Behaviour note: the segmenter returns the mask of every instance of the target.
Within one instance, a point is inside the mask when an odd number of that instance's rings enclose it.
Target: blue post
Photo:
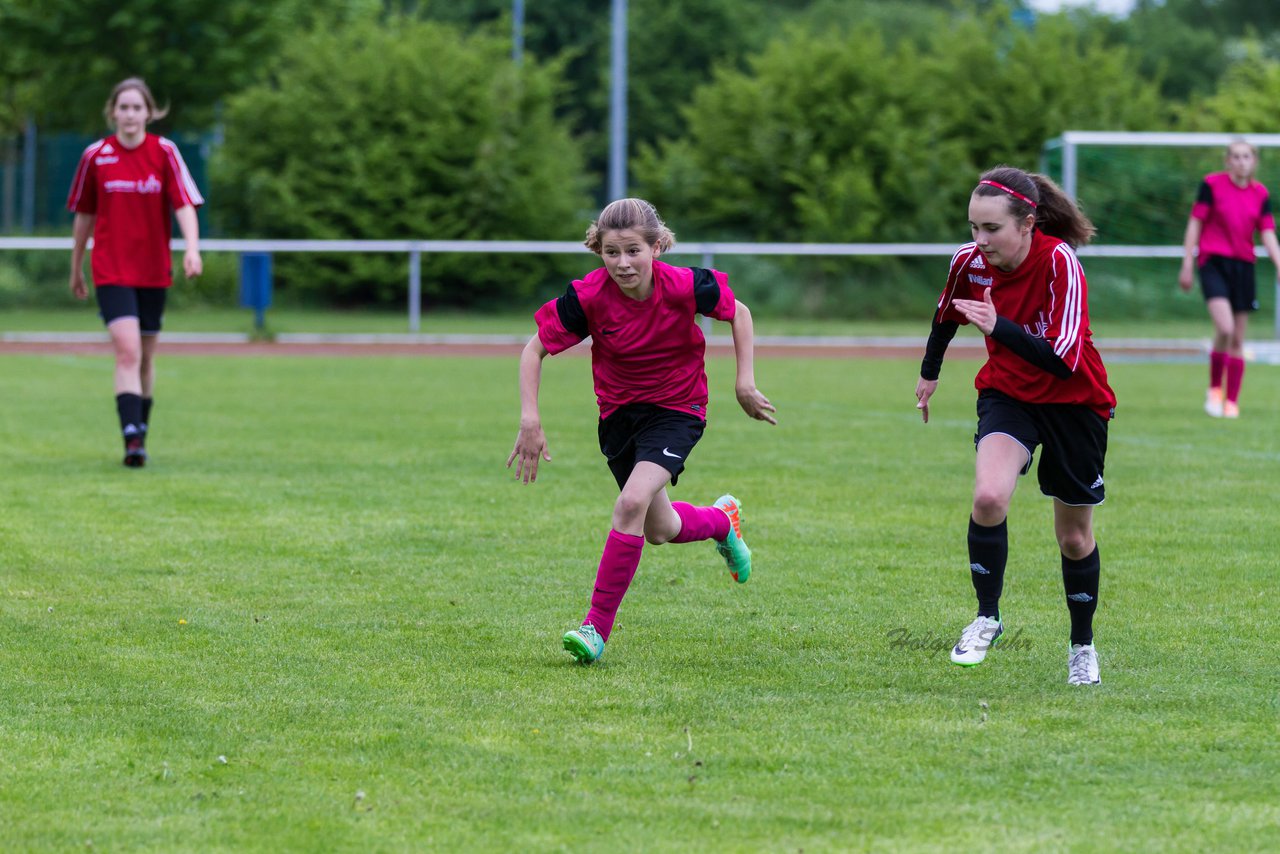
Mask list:
[[[255,315],[255,329],[260,333],[264,327],[264,312],[272,303],[272,258],[270,253],[262,252],[247,252],[241,254],[240,285],[240,306],[254,309]]]

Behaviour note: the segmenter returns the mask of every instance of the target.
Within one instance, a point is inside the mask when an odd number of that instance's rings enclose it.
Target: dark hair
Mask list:
[[[1088,218],[1057,184],[1045,175],[1026,172],[1015,167],[1000,165],[982,174],[973,196],[1004,196],[1015,219],[1021,219],[1030,214],[1034,214],[1036,227],[1046,234],[1061,239],[1073,248],[1087,244],[1096,233],[1096,229]],[[983,183],[988,180],[1007,189]],[[1030,203],[1012,194],[1015,193],[1028,199]]]
[[[114,128],[114,120],[113,113],[120,94],[130,89],[138,91],[141,95],[148,110],[147,125],[168,115],[169,107],[159,108],[153,95],[145,81],[139,77],[131,77],[120,82],[113,89],[104,108],[104,113],[108,126]]]
[[[609,203],[587,230],[584,245],[594,253],[601,254],[603,235],[605,231],[631,229],[639,232],[648,245],[658,245],[661,251],[669,251],[675,244],[674,235],[661,219],[652,203],[636,198],[625,198]]]

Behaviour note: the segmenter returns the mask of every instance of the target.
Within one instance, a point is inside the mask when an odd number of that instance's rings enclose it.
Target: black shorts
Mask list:
[[[1200,269],[1200,279],[1202,292],[1205,299],[1216,298],[1224,298],[1228,300],[1234,313],[1244,313],[1257,311],[1259,307],[1256,290],[1255,264],[1247,261],[1210,255]]]
[[[671,473],[671,484],[675,485],[689,454],[702,436],[706,423],[698,417],[651,404],[630,404],[622,407],[600,420],[598,430],[600,447],[620,489],[624,486],[637,462],[646,461],[660,465]]]
[[[168,288],[159,288],[153,287],[141,288],[113,285],[95,286],[95,295],[104,323],[109,326],[115,320],[126,317],[136,317],[139,321],[141,335],[156,335],[161,331],[162,319]]]
[[[1028,460],[1020,474],[1028,473],[1037,445],[1044,445],[1037,472],[1041,492],[1071,506],[1089,506],[1102,503],[1105,499],[1103,473],[1109,422],[1090,408],[1076,404],[1027,404],[988,388],[980,392],[977,404],[978,428],[975,438],[975,446],[988,435],[1003,434],[1015,439],[1027,450]]]

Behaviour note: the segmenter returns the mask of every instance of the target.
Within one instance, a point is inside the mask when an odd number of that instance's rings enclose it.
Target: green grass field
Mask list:
[[[949,665],[945,651],[974,612],[964,539],[972,475],[973,361],[950,361],[926,427],[912,407],[917,361],[768,361],[757,366],[760,386],[779,407],[779,427],[749,421],[735,408],[731,362],[713,360],[711,424],[674,496],[703,504],[729,489],[742,499],[756,566],[750,584],[733,585],[709,543],[648,548],[601,663],[573,666],[558,640],[584,614],[615,491],[596,446],[588,360],[569,356],[546,362],[542,408],[553,457],[534,486],[517,485],[503,466],[517,428],[516,364],[511,360],[162,357],[148,468],[120,467],[108,358],[9,356],[0,359],[0,567],[0,850],[403,851],[1280,850],[1275,552],[1280,369],[1251,365],[1239,422],[1214,421],[1201,414],[1201,365],[1113,364],[1120,409],[1111,431],[1107,503],[1096,516],[1104,570],[1097,629],[1103,684],[1091,690],[1066,686],[1066,618],[1049,502],[1026,480],[1014,499],[1004,615],[1016,641],[970,670]]]
[[[272,333],[403,334],[409,332],[407,312],[360,310],[345,311],[280,308],[266,311],[266,326]],[[928,335],[929,319],[926,312],[915,320],[855,320],[772,317],[766,312],[756,312],[757,335],[824,336],[911,336],[923,339]],[[419,331],[423,334],[533,334],[532,311],[498,314],[475,312],[426,312],[422,313]],[[13,309],[0,313],[0,332],[101,332],[102,325],[90,303],[70,309]],[[1094,322],[1094,336],[1101,338],[1165,338],[1208,339],[1213,331],[1207,316],[1191,319],[1131,320]],[[250,333],[253,329],[253,313],[246,309],[196,307],[165,311],[165,331],[185,333]],[[1274,316],[1262,311],[1253,318],[1249,338],[1263,340],[1274,338]],[[726,326],[717,333],[728,334]]]

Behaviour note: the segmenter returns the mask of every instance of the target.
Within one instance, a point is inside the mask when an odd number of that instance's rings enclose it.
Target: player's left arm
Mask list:
[[[1261,241],[1276,271],[1276,280],[1280,282],[1280,241],[1278,241],[1275,229],[1265,229],[1260,232]]]
[[[750,417],[776,425],[777,421],[772,414],[777,410],[764,395],[757,389],[754,372],[754,335],[752,317],[748,308],[740,301],[735,300],[735,313],[730,321],[733,338],[737,370],[735,390],[738,401],[743,409]]]
[[[183,263],[184,274],[189,280],[202,274],[202,261],[199,248],[199,232],[198,219],[194,205],[187,204],[177,209],[174,214],[185,242],[185,249]]]

